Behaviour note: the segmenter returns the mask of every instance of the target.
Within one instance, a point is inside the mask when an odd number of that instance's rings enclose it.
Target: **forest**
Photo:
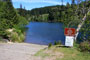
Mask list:
[[[62,22],[68,27],[69,26],[70,27],[74,27],[74,26],[79,24],[77,23],[80,23],[82,19],[87,12],[90,6],[90,1],[85,1],[87,2],[83,1],[80,0],[79,2],[78,0],[76,4],[75,0],[72,0],[72,4],[68,3],[66,5],[62,5],[50,6],[45,7],[37,8],[30,10],[26,10],[26,9],[21,7],[17,9],[17,10],[20,15],[25,17],[30,21],[45,22]],[[24,13],[21,13],[22,12]],[[67,24],[68,23],[70,24]]]
[[[11,41],[11,40],[15,42],[15,41],[22,42],[20,41],[24,40],[24,32],[25,28],[23,27],[29,22],[26,20],[27,19],[22,16],[20,16],[17,12],[17,10],[13,7],[12,2],[11,0],[0,0],[0,40],[4,39],[8,39],[7,40]]]

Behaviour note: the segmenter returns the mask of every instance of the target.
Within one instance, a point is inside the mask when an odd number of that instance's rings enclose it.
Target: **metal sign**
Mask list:
[[[76,30],[75,32],[75,28],[65,28],[65,33],[64,31],[65,36],[75,36]]]
[[[74,37],[72,36],[66,36],[65,45],[66,46],[68,46],[73,47]]]

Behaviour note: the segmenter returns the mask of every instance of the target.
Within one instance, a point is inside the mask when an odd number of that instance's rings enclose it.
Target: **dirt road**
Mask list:
[[[31,44],[23,43],[10,43],[12,44],[4,43],[0,43],[0,60],[32,60],[36,59],[32,56],[41,49],[43,49],[47,47],[48,46],[40,45]]]

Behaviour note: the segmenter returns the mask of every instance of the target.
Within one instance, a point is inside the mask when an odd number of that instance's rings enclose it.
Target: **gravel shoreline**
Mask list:
[[[33,55],[38,52],[38,51],[47,47],[48,46],[42,45],[33,44],[23,43],[0,43],[0,60],[35,60],[35,57]],[[37,58],[36,60],[38,60]]]

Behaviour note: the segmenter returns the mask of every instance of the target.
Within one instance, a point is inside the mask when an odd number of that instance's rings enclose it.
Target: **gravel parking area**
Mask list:
[[[35,60],[35,57],[33,57],[34,54],[40,50],[45,48],[48,46],[40,45],[33,44],[21,43],[9,43],[11,44],[7,43],[0,43],[0,60]]]

